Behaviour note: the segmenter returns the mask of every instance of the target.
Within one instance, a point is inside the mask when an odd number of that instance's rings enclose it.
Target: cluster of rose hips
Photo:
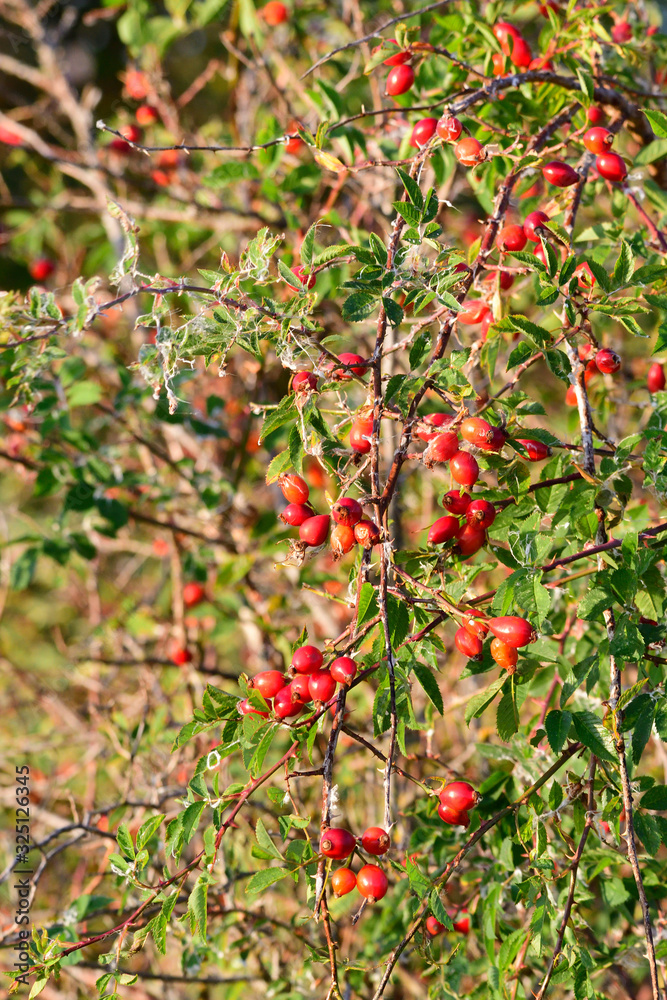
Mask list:
[[[446,113],[439,121],[431,117],[422,119],[413,126],[409,144],[420,149],[436,134],[444,141],[455,142],[454,155],[462,165],[472,167],[486,159],[486,149],[480,141],[471,136],[460,138],[463,127],[459,120]],[[519,69],[553,71],[553,65],[547,57],[533,58],[529,45],[516,27],[507,22],[499,21],[491,28],[503,52],[492,55],[494,75],[499,76],[505,73],[506,60]],[[612,182],[620,183],[627,177],[627,167],[622,157],[610,151],[614,135],[603,127],[593,127],[587,131],[583,138],[584,145],[588,151],[596,154],[596,168],[599,175]],[[392,66],[386,81],[385,91],[388,96],[397,96],[410,90],[415,80],[414,70],[408,63],[411,58],[410,50],[401,50],[384,60],[384,65]],[[560,160],[553,160],[543,166],[542,172],[547,181],[556,187],[567,187],[578,182],[581,175],[568,164]],[[597,122],[599,109],[593,108],[589,120]]]
[[[392,842],[387,832],[379,827],[369,827],[358,841],[346,828],[331,827],[323,831],[320,842],[320,853],[331,860],[343,860],[350,857],[355,850],[360,848],[368,854],[380,857],[388,852]],[[331,876],[331,885],[335,896],[340,897],[349,893],[356,888],[368,902],[373,903],[383,898],[386,894],[388,887],[388,878],[381,867],[371,864],[364,864],[356,874],[349,866],[339,868]]]
[[[464,419],[457,431],[445,429],[454,419],[449,415],[439,412],[425,416],[415,435],[428,444],[420,457],[427,468],[447,461],[452,478],[462,489],[454,489],[444,495],[442,502],[449,514],[436,520],[429,530],[427,543],[436,545],[455,539],[455,551],[466,558],[478,551],[486,542],[486,531],[494,522],[496,514],[494,504],[482,499],[474,499],[464,488],[473,486],[479,478],[479,465],[474,454],[459,447],[459,435],[467,443],[483,451],[498,453],[502,449],[508,437],[507,432],[501,428],[490,424],[481,417],[471,417]],[[539,440],[520,437],[519,442],[525,447],[529,461],[539,461],[549,454],[549,448]],[[350,438],[353,448],[355,447],[351,432]]]
[[[340,656],[333,661],[328,669],[323,669],[323,654],[317,647],[308,644],[295,649],[287,677],[279,670],[267,670],[255,675],[249,682],[249,687],[259,693],[277,718],[282,719],[298,716],[310,701],[320,706],[330,701],[336,693],[337,684],[348,685],[354,680],[358,669],[355,662],[350,656]],[[246,698],[238,703],[238,709],[241,714],[255,714],[267,718],[269,713],[255,707]]]
[[[335,557],[340,558],[358,544],[365,548],[370,548],[380,542],[380,532],[376,524],[363,516],[363,508],[357,500],[347,497],[340,498],[332,507],[331,515],[317,514],[309,502],[309,487],[303,478],[296,474],[282,474],[278,480],[278,484],[289,505],[279,515],[284,523],[299,528],[300,543],[305,547],[318,547],[324,544],[329,536],[330,523],[332,518],[335,523],[330,540],[332,550]]]
[[[468,812],[477,805],[481,797],[471,785],[464,781],[455,781],[444,786],[439,795],[440,804],[438,808],[438,814],[441,820],[447,825],[468,827],[470,822]]]
[[[469,659],[478,661],[482,659],[485,638],[489,632],[494,636],[490,645],[490,653],[495,662],[510,673],[515,673],[518,657],[518,650],[536,640],[538,635],[528,620],[515,616],[502,616],[488,619],[477,613],[469,613],[463,617],[462,624],[456,632],[454,640],[457,649]]]

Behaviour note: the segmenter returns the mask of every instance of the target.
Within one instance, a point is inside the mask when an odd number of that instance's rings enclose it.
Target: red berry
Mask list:
[[[445,930],[445,925],[441,923],[432,915],[427,917],[425,924],[427,933],[433,937],[438,935]]]
[[[292,155],[298,155],[306,145],[306,144],[298,134],[296,134],[287,136],[287,141],[285,144],[285,148],[286,152]]]
[[[528,214],[524,221],[524,232],[528,240],[535,242],[540,242],[540,237],[535,228],[541,226],[549,221],[549,216],[543,211],[537,210]]]
[[[628,172],[627,167],[622,157],[615,153],[608,152],[596,157],[596,168],[601,177],[613,182],[622,182],[626,177]]]
[[[304,674],[297,674],[287,686],[289,690],[292,702],[300,702],[302,705],[311,700],[309,682],[312,675]]]
[[[329,534],[330,520],[330,515],[316,515],[309,518],[299,526],[299,536],[302,542],[311,547],[318,547],[324,544]]]
[[[482,143],[472,137],[466,137],[458,141],[454,149],[454,154],[457,160],[464,166],[473,166],[483,161],[486,157],[486,150]]]
[[[611,30],[611,34],[613,41],[619,44],[625,43],[632,39],[633,32],[630,23],[624,19],[619,19]]]
[[[581,176],[569,165],[559,160],[553,160],[543,166],[542,172],[547,181],[555,186],[562,187],[567,187],[577,183]]]
[[[427,538],[428,544],[436,545],[450,540],[455,537],[459,527],[458,518],[448,515],[438,519],[430,526]]]
[[[438,814],[442,821],[447,825],[468,827],[470,820],[467,812],[463,810],[457,810],[447,805],[441,803],[438,808]]]
[[[256,690],[267,700],[274,698],[277,693],[285,686],[285,679],[282,673],[276,670],[267,670],[256,675],[249,681],[249,686]]]
[[[330,540],[332,551],[336,560],[351,551],[356,542],[352,526],[341,524],[336,524],[331,532]]]
[[[575,407],[578,406],[578,402],[577,397],[576,390],[574,385],[570,385],[567,390],[565,397],[565,401],[566,405]]]
[[[303,265],[296,265],[290,269],[302,286],[304,286],[308,289],[312,289],[316,283],[316,274],[306,274]],[[288,282],[288,287],[298,291],[300,287],[297,285],[293,285]]]
[[[298,527],[308,519],[314,516],[315,512],[309,504],[289,504],[279,515],[280,519],[287,525]]]
[[[492,58],[494,76],[502,76],[505,72],[505,57],[500,53],[493,53]],[[504,98],[504,94],[500,96]]]
[[[489,632],[488,626],[483,619],[482,612],[471,611],[463,617],[462,622],[463,627],[473,635],[482,638]]]
[[[314,373],[306,371],[301,371],[295,373],[291,381],[291,388],[296,393],[305,392],[309,392],[317,389],[318,379]]]
[[[471,497],[468,493],[452,490],[444,495],[442,502],[443,506],[453,515],[459,516],[464,515],[471,501]]]
[[[363,510],[361,505],[356,499],[345,497],[335,503],[332,509],[332,514],[333,520],[338,524],[342,524],[352,527],[363,517]]]
[[[593,127],[586,132],[583,137],[583,143],[585,147],[589,152],[597,154],[603,154],[609,151],[613,143],[614,136],[610,131],[602,127]]]
[[[612,374],[618,371],[621,366],[621,358],[616,352],[608,348],[603,348],[595,354],[594,362],[600,372],[607,374]]]
[[[484,299],[475,299],[464,303],[464,307],[457,315],[458,322],[464,325],[475,325],[483,320],[490,312],[489,306]]]
[[[291,685],[287,685],[280,690],[274,698],[273,705],[273,711],[278,718],[284,718],[293,717],[299,715],[303,708],[303,701],[298,697],[293,696],[298,693],[292,690]]]
[[[428,446],[422,454],[422,458],[426,466],[430,468],[435,464],[447,461],[453,457],[459,449],[459,443],[458,436],[454,431],[450,431],[434,435],[429,442]]]
[[[483,644],[480,638],[474,636],[467,630],[463,627],[460,627],[455,634],[454,641],[457,648],[461,653],[469,659],[477,661],[482,659],[483,651]]]
[[[356,888],[357,883],[356,874],[350,869],[345,867],[337,870],[331,875],[331,886],[335,897],[338,898],[349,893]]]
[[[456,781],[448,784],[443,788],[439,795],[440,802],[458,811],[468,811],[476,806],[481,797],[469,783],[464,781]]]
[[[597,125],[604,121],[605,117],[604,111],[600,108],[596,106],[590,106],[587,110],[586,115],[589,122],[594,125]]]
[[[413,85],[415,77],[412,67],[404,64],[393,66],[388,75],[386,82],[386,94],[389,96],[398,96],[410,90]]]
[[[146,127],[156,123],[159,119],[159,114],[156,108],[145,104],[138,107],[135,114],[136,121],[139,126]]]
[[[413,127],[409,142],[410,146],[416,148],[420,148],[427,144],[436,132],[436,127],[438,123],[438,119],[429,117],[420,120]]]
[[[237,710],[243,715],[252,714],[264,717],[268,717],[268,712],[261,711],[250,704],[250,703],[246,698],[237,702]]]
[[[357,672],[357,667],[355,662],[350,656],[341,656],[334,660],[330,667],[330,672],[332,677],[336,682],[346,685],[352,682]]]
[[[507,432],[501,428],[493,426],[489,432],[487,440],[478,442],[476,446],[481,450],[493,452],[501,451],[508,438]]]
[[[30,276],[36,281],[44,281],[54,273],[55,265],[49,258],[39,258],[31,263],[28,268]]]
[[[172,647],[171,656],[172,662],[176,665],[183,665],[192,661],[192,654],[185,648],[178,646]]]
[[[444,114],[438,122],[436,128],[437,135],[445,141],[453,142],[457,141],[461,134],[463,126],[461,122],[456,118],[448,114]]]
[[[389,836],[385,830],[379,827],[371,827],[366,830],[362,836],[361,841],[362,848],[368,853],[378,856],[383,855],[389,850],[391,841]]]
[[[469,524],[474,527],[488,529],[494,522],[496,515],[496,511],[494,505],[483,499],[478,499],[471,502],[466,511],[466,519]]]
[[[542,68],[542,66],[532,67],[531,64],[533,61],[532,54],[529,46],[523,37],[519,36],[513,40],[510,56],[510,60],[516,67],[525,69],[530,68]]]
[[[320,852],[326,856],[337,860],[341,860],[351,855],[356,846],[356,841],[353,835],[347,830],[343,828],[328,828],[322,833],[320,844]]]
[[[513,674],[518,660],[518,650],[497,637],[491,641],[490,648],[490,653],[495,662],[502,668],[507,670]]]
[[[134,69],[127,72],[125,77],[124,84],[128,96],[135,100],[141,100],[145,99],[148,93],[150,84],[147,76],[144,72]]]
[[[376,865],[364,865],[357,874],[357,887],[360,893],[371,903],[378,901],[385,896],[388,888],[388,880],[384,871]]]
[[[204,588],[201,584],[194,582],[188,582],[183,588],[183,600],[186,607],[191,607],[201,602],[205,596],[205,592]]]
[[[492,32],[500,44],[504,52],[509,52],[510,39],[515,40],[520,36],[519,30],[509,22],[499,21],[493,25]]]
[[[530,622],[517,616],[502,616],[487,620],[489,629],[493,635],[514,648],[522,647],[536,640],[537,635]]]
[[[351,427],[349,436],[350,444],[353,450],[361,454],[369,453],[371,446],[370,439],[373,429],[373,416],[362,416],[356,418],[353,422]]]
[[[453,921],[453,929],[458,932],[464,934],[469,933],[470,927],[470,918],[466,908],[462,908],[460,911],[460,915],[457,919],[453,919],[453,913],[449,914]]]
[[[497,243],[499,248],[503,251],[511,252],[523,250],[527,241],[527,237],[522,226],[513,224],[504,227],[498,234]]]
[[[348,370],[344,369],[335,369],[331,376],[339,380],[349,380],[353,374],[359,377],[363,377],[366,373],[368,369],[368,364],[363,364],[364,359],[361,355],[354,353],[344,352],[339,355],[339,359],[344,365],[355,366]]]
[[[15,133],[10,130],[0,125],[0,143],[1,143],[13,146],[21,145],[23,143],[23,139]]]
[[[482,443],[488,442],[492,437],[492,427],[485,419],[478,417],[468,417],[462,423],[459,429],[462,439],[472,445],[478,446]]]
[[[661,364],[655,361],[650,367],[647,376],[647,387],[649,392],[653,393],[664,390],[666,383],[666,379],[664,370]]]
[[[285,22],[288,18],[289,14],[287,7],[279,0],[270,0],[259,12],[269,26],[276,26],[281,23]]]
[[[296,474],[282,474],[278,480],[278,485],[288,503],[305,504],[309,497],[309,487],[303,478]]]
[[[310,697],[317,702],[327,702],[334,696],[336,689],[336,682],[329,671],[318,671],[308,676]]]
[[[528,461],[540,461],[548,457],[550,453],[549,447],[540,440],[528,439],[517,439],[518,442],[523,445],[527,453]]]
[[[323,653],[313,645],[305,645],[296,649],[292,657],[291,665],[297,673],[304,674],[312,674],[321,669],[323,662]]]
[[[378,544],[381,540],[381,534],[377,525],[372,520],[363,519],[356,524],[354,528],[355,539],[363,548],[368,549]]]
[[[467,558],[474,554],[482,548],[486,541],[486,533],[484,529],[480,529],[472,526],[465,522],[459,529],[457,533],[457,543],[454,551],[463,557]]]
[[[433,428],[447,426],[452,422],[452,416],[441,412],[432,412],[423,417],[423,424],[426,424]],[[425,441],[430,441],[437,436],[438,431],[420,429],[416,431],[416,436]]]
[[[485,283],[494,285],[498,280],[501,290],[509,290],[514,283],[514,277],[509,271],[504,271],[490,270],[484,275],[482,279]],[[492,321],[491,313],[486,313],[483,320],[483,323],[488,321],[489,326]]]
[[[528,66],[528,70],[539,71],[547,71],[554,72],[554,66],[550,59],[540,56],[531,60],[530,64]]]
[[[477,480],[479,476],[479,467],[477,462],[473,455],[466,451],[460,450],[449,460],[449,467],[453,480],[463,486],[472,486]]]

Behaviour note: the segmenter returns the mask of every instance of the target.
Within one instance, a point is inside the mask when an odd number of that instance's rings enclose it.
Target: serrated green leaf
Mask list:
[[[254,894],[262,892],[272,885],[288,876],[290,870],[283,868],[267,868],[252,875],[245,887],[246,894]]]
[[[611,762],[616,762],[617,758],[612,735],[604,726],[600,718],[590,711],[573,712],[572,719],[578,740],[591,750],[599,758]]]
[[[442,696],[436,679],[429,667],[415,659],[412,666],[412,669],[420,684],[431,702],[439,713],[442,715],[444,710]]]
[[[570,731],[572,722],[572,715],[569,711],[565,711],[554,709],[549,712],[545,719],[545,727],[548,740],[552,750],[555,754],[559,754],[562,750]]]

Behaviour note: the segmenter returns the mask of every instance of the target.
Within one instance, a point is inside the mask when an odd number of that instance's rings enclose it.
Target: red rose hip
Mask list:
[[[520,648],[536,640],[537,635],[530,622],[517,616],[502,616],[489,619],[488,624],[489,629],[494,636],[500,639],[513,648]]]
[[[441,803],[438,808],[438,814],[441,820],[447,825],[468,827],[470,822],[469,817],[467,812],[463,810],[457,810],[448,805],[444,805]]]
[[[401,64],[391,69],[387,77],[386,84],[386,94],[389,96],[398,96],[410,90],[414,82],[414,72],[411,66]]]
[[[450,540],[455,537],[459,529],[459,523],[457,518],[449,515],[437,519],[430,527],[427,538],[428,544],[437,545]]]
[[[664,370],[661,364],[655,361],[650,367],[647,376],[647,387],[650,393],[654,393],[665,389],[666,382],[666,378]]]
[[[356,499],[344,497],[337,501],[332,508],[332,515],[333,519],[336,523],[353,527],[363,517],[363,510],[361,505]]]
[[[304,674],[312,674],[321,669],[323,662],[323,653],[313,645],[305,645],[295,650],[292,658],[291,665],[297,673]]]
[[[596,156],[596,168],[600,176],[612,182],[618,183],[623,181],[627,176],[628,171],[625,163],[621,156],[615,153],[609,152]]]
[[[356,888],[357,880],[355,873],[350,868],[340,868],[331,875],[331,886],[335,897],[338,898],[348,894]]]
[[[494,522],[496,515],[496,511],[494,505],[482,499],[472,501],[466,511],[465,517],[469,525],[478,528],[488,529]]]
[[[429,117],[422,119],[415,124],[410,137],[409,144],[414,148],[419,148],[427,144],[436,132],[436,127],[438,123],[438,119]]]
[[[324,543],[328,536],[330,523],[330,519],[329,515],[317,515],[308,519],[301,524],[299,528],[299,535],[302,542],[311,547],[318,547]]]
[[[378,901],[385,896],[388,888],[388,881],[385,872],[377,866],[373,865],[364,865],[357,874],[357,887],[360,893],[371,903]]]
[[[473,455],[466,451],[460,450],[449,460],[449,467],[453,480],[463,486],[472,486],[477,480],[479,476],[479,467],[477,462]]]
[[[483,644],[480,638],[471,634],[466,628],[462,627],[457,630],[454,639],[455,645],[460,652],[469,659],[477,661],[481,660],[483,653]]]
[[[542,172],[547,181],[557,187],[568,187],[578,182],[580,176],[570,165],[558,160],[553,160],[544,165]]]
[[[309,487],[303,478],[296,474],[282,474],[278,480],[278,485],[288,503],[304,504],[309,497]]]
[[[618,371],[621,366],[621,358],[616,352],[608,348],[603,348],[595,354],[594,362],[600,372],[607,374],[612,374]]]
[[[357,666],[354,660],[348,656],[341,656],[334,660],[330,667],[330,674],[335,681],[341,684],[349,684],[355,678],[357,671]]]
[[[389,850],[391,841],[389,836],[385,830],[379,827],[371,827],[366,830],[362,836],[361,841],[362,848],[368,853],[378,856],[383,855]]]
[[[446,785],[439,794],[439,798],[441,803],[459,811],[468,811],[476,806],[480,800],[480,796],[472,786],[468,782],[462,781],[455,781]]]
[[[335,860],[341,860],[351,855],[356,846],[356,841],[353,835],[347,830],[343,828],[328,828],[322,833],[320,844],[320,852],[326,856]]]
[[[614,136],[610,131],[602,127],[593,127],[586,132],[583,137],[583,143],[587,150],[595,154],[603,154],[609,151],[613,143]]]

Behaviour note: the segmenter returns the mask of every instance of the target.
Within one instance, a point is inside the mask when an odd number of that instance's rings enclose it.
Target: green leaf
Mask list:
[[[510,685],[503,695],[497,707],[496,724],[497,731],[501,740],[508,742],[513,735],[518,731],[519,723],[518,714],[513,691]]]
[[[391,595],[387,595],[387,618],[392,649],[396,649],[408,635],[410,626],[410,622],[407,604]]]
[[[667,785],[655,785],[644,793],[639,804],[642,809],[646,809],[662,811],[667,811]]]
[[[202,941],[206,942],[207,915],[208,876],[200,876],[191,893],[188,902],[188,911]]]
[[[467,701],[465,712],[465,720],[466,724],[470,723],[471,719],[478,717],[494,699],[498,692],[503,686],[507,680],[507,676],[501,676],[489,685],[485,690],[474,695]]]
[[[606,293],[611,290],[611,283],[609,275],[605,268],[592,258],[587,258],[587,262],[592,272],[598,283]]]
[[[123,823],[119,828],[116,835],[116,839],[122,852],[131,859],[135,859],[135,851],[133,842],[127,824]]]
[[[206,801],[197,801],[187,806],[182,815],[182,825],[185,843],[189,843],[197,828],[206,805]]]
[[[273,432],[296,417],[296,407],[294,394],[289,394],[283,398],[275,410],[269,411],[266,416],[260,434],[260,441],[263,441]]]
[[[412,665],[412,669],[420,684],[427,696],[438,712],[442,715],[444,710],[442,696],[436,679],[429,667],[415,659]]]
[[[631,743],[633,761],[636,767],[640,760],[651,734],[655,712],[655,703],[649,694],[643,694],[634,700],[633,705],[635,709],[635,719]]]
[[[545,727],[548,740],[552,750],[555,754],[559,754],[562,750],[569,734],[572,722],[572,714],[568,711],[563,711],[555,709],[549,712],[545,719]]]
[[[137,833],[136,843],[139,850],[146,846],[157,831],[165,818],[163,815],[159,814],[148,818],[140,827]]]
[[[424,205],[424,200],[418,183],[402,168],[398,167],[397,172],[413,205],[414,205],[421,211]]]
[[[656,818],[649,813],[643,813],[637,810],[633,815],[635,832],[639,837],[647,851],[653,858],[657,853],[661,844],[660,828]]]
[[[303,266],[309,273],[311,268],[314,254],[314,243],[316,231],[318,223],[316,221],[308,230],[301,243],[300,252],[300,258]]]
[[[655,134],[660,138],[667,138],[667,115],[661,111],[655,110],[642,109],[643,112],[649,120]]]
[[[251,877],[246,885],[245,892],[249,894],[262,892],[269,887],[289,875],[289,870],[284,868],[268,868],[255,873]]]
[[[612,735],[604,726],[600,718],[590,711],[573,712],[572,720],[578,740],[590,749],[598,758],[611,762],[616,762],[617,758]]]
[[[577,617],[583,620],[591,620],[600,619],[603,612],[611,607],[614,601],[613,597],[608,591],[598,587],[594,587],[586,593],[579,603],[577,610]]]
[[[634,256],[630,247],[626,240],[622,240],[620,253],[616,261],[612,275],[612,281],[615,287],[619,287],[628,283],[633,275],[634,265]]]
[[[257,817],[255,831],[256,840],[260,847],[277,860],[283,860],[281,853],[276,847],[268,833],[261,818]]]
[[[441,899],[437,889],[433,889],[429,895],[429,906],[434,917],[448,930],[453,930],[453,923]]]
[[[12,564],[10,574],[10,585],[13,590],[20,591],[28,588],[32,582],[36,568],[39,550],[36,546],[25,550]]]
[[[359,600],[357,624],[359,628],[378,614],[378,607],[375,593],[375,589],[371,583],[365,582],[362,586]]]
[[[344,303],[342,309],[342,317],[345,322],[359,322],[365,319],[373,313],[377,306],[377,297],[372,293],[361,291],[357,291],[352,293]]]

